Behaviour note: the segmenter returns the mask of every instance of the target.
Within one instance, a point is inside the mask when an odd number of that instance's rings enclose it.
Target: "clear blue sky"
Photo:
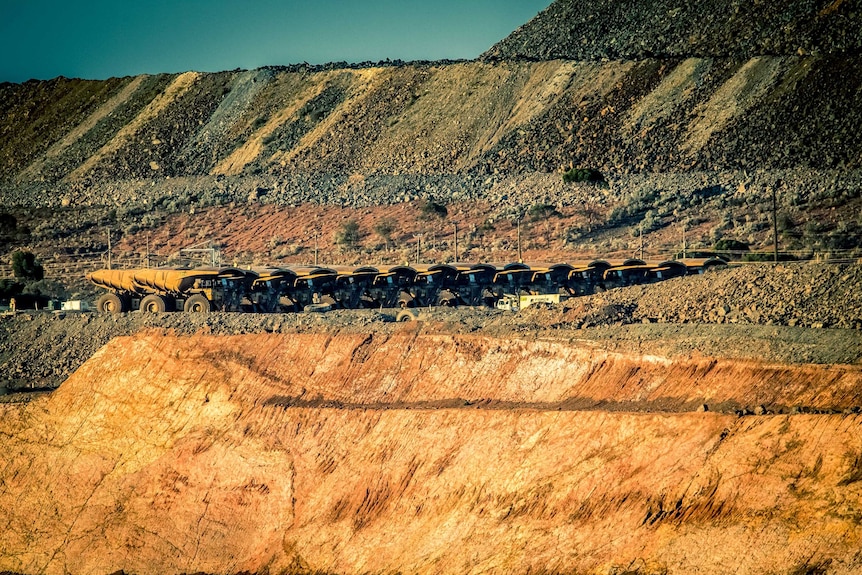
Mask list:
[[[316,0],[294,1],[260,0],[0,0],[0,81],[21,82],[31,78],[46,79],[61,76],[101,79],[113,76],[194,70],[213,71],[307,62],[313,64],[342,61],[469,59],[474,58],[551,4],[551,0]]]

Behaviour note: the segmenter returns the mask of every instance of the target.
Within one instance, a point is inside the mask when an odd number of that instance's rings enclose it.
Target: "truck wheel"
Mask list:
[[[209,301],[203,294],[194,294],[186,300],[183,311],[193,313],[208,313],[213,310],[211,304]]]
[[[420,319],[418,311],[412,310],[408,310],[406,309],[399,312],[396,317],[396,322],[405,322],[416,321]]]
[[[151,294],[143,298],[140,303],[140,311],[144,313],[163,313],[167,311],[168,305],[165,299],[159,295]]]
[[[97,300],[96,305],[97,310],[104,313],[110,313],[117,314],[127,310],[127,308],[124,304],[124,300],[120,298],[117,294],[111,293],[104,294]]]

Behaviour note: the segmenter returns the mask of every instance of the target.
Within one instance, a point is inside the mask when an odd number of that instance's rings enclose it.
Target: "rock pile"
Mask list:
[[[583,326],[643,322],[776,325],[821,328],[862,329],[862,268],[859,264],[837,265],[808,263],[796,264],[735,266],[727,269],[711,271],[701,276],[674,279],[658,284],[613,290],[581,300],[569,300],[568,306],[583,309]]]
[[[570,0],[557,0],[548,8],[483,55],[484,59],[503,59],[522,58],[545,60],[558,58],[586,60],[700,56],[705,57],[751,57],[761,55],[794,55],[828,53],[858,53],[862,47],[862,15],[855,3],[826,0],[746,3],[733,0],[694,3],[675,0],[662,0],[650,2],[630,2]]]

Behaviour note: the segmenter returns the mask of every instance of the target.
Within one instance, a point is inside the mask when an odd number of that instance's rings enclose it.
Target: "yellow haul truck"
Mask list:
[[[243,301],[247,297],[253,283],[258,276],[256,272],[227,267],[221,268],[174,269],[170,268],[113,270],[109,269],[97,270],[86,275],[88,280],[109,291],[97,300],[96,307],[100,312],[119,313],[137,309],[151,313],[181,310],[188,312],[204,313],[216,310],[229,311],[240,311]]]

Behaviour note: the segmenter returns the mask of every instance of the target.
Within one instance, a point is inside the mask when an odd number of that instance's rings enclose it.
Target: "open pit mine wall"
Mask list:
[[[602,61],[474,62],[388,66],[354,69],[294,68],[129,77],[95,81],[62,78],[0,85],[0,179],[7,197],[15,190],[68,189],[67,201],[75,201],[97,182],[189,176],[212,178],[232,175],[294,177],[304,174],[349,176],[431,174],[511,174],[558,171],[573,166],[597,168],[609,173],[737,169],[813,169],[858,168],[862,159],[862,58],[845,55],[763,56],[748,58],[680,58]],[[54,193],[56,203],[66,196]]]
[[[269,572],[510,574],[532,572],[757,574],[803,572],[848,574],[862,571],[862,417],[847,408],[858,407],[862,371],[859,366],[772,365],[705,358],[673,360],[617,355],[573,343],[416,334],[409,330],[391,336],[286,334],[184,337],[150,333],[111,340],[56,391],[25,404],[0,404],[0,525],[0,571],[53,575]],[[727,411],[697,411],[700,405],[793,405],[803,408],[799,414],[739,416]]]

